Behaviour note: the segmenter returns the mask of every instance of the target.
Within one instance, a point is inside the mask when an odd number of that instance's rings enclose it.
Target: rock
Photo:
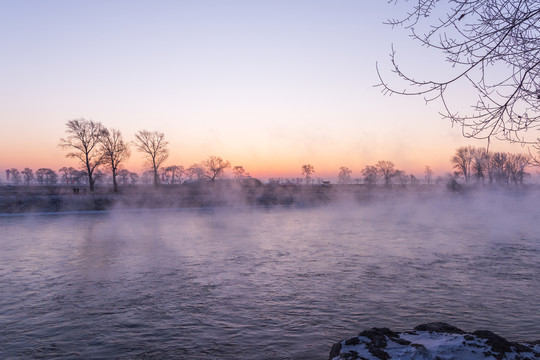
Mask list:
[[[421,331],[425,331],[441,333],[458,334],[464,334],[466,333],[462,330],[454,326],[441,322],[432,322],[434,323],[423,324],[418,326],[414,328],[414,330]]]
[[[358,336],[333,344],[329,358],[331,360],[350,360],[354,359],[375,360],[386,360],[391,359],[410,360],[415,359],[466,360],[489,359],[527,360],[540,359],[540,341],[528,343],[511,342],[488,330],[479,330],[469,333],[449,324],[439,322],[419,325],[414,330],[400,333],[386,328],[374,328],[363,331]]]
[[[512,351],[510,342],[498,335],[490,331],[486,330],[478,330],[471,333],[476,337],[487,340],[486,344],[490,346],[494,352],[500,353],[504,353]]]
[[[332,349],[331,347],[330,356],[329,354],[330,359],[334,359],[336,357],[340,356],[340,353],[342,348],[342,344],[338,342],[338,343],[333,344]]]
[[[371,342],[367,345],[369,352],[378,358],[385,360],[390,358],[388,354],[383,350],[387,345],[387,338],[395,338],[399,337],[399,335],[387,328],[373,328],[373,329],[361,332],[359,336],[367,337]],[[357,338],[359,343],[359,338]]]

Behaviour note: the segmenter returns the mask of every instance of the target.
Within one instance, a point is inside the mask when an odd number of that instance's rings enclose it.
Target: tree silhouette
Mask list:
[[[471,166],[473,161],[473,157],[474,149],[472,146],[465,146],[457,149],[455,155],[451,159],[451,161],[455,170],[456,175],[464,175],[465,181],[469,181],[471,174]]]
[[[21,175],[17,168],[11,168],[13,169],[9,169],[9,172],[11,177],[11,181],[13,184],[18,186],[20,184],[21,180]]]
[[[392,178],[398,175],[398,171],[394,167],[395,165],[390,161],[378,161],[376,165],[375,166],[377,170],[377,172],[381,175],[385,182],[385,186],[390,186]]]
[[[401,19],[387,20],[392,26],[405,28],[423,46],[444,54],[451,73],[443,80],[432,78],[422,79],[399,67],[394,48],[391,53],[392,71],[405,83],[406,89],[400,84],[392,85],[382,75],[377,66],[380,82],[384,92],[411,95],[423,95],[427,101],[440,99],[444,109],[442,115],[462,127],[464,135],[468,137],[489,139],[493,137],[526,143],[538,141],[524,137],[526,131],[540,126],[540,0],[450,0],[446,1],[418,0],[413,2],[409,11]],[[471,104],[471,112],[463,114],[453,107],[450,88],[466,85],[478,96]]]
[[[305,175],[306,184],[308,184],[311,176],[315,171],[314,168],[314,166],[310,164],[305,164],[301,166],[302,171],[302,175]]]
[[[164,169],[166,177],[169,179],[170,177],[170,182],[171,184],[175,184],[181,177],[184,172],[184,167],[182,166],[176,165],[173,165],[169,166]]]
[[[40,185],[53,185],[57,183],[58,176],[52,169],[46,168],[41,168],[36,171],[36,179]]]
[[[21,173],[23,174],[24,184],[27,185],[28,185],[33,181],[34,177],[33,170],[29,168],[25,168]]]
[[[432,184],[433,172],[431,168],[431,167],[426,165],[425,168],[425,176],[426,182],[429,186],[430,185]]]
[[[120,164],[126,160],[130,156],[130,152],[128,143],[124,141],[123,137],[120,131],[115,129],[108,129],[101,140],[101,150],[103,158],[103,163],[112,171],[113,191],[118,193],[117,174]]]
[[[148,159],[147,165],[153,170],[153,180],[154,186],[158,186],[160,181],[159,178],[158,171],[164,161],[168,158],[169,152],[167,147],[168,143],[165,138],[163,133],[156,131],[151,132],[147,130],[140,130],[135,135],[136,140],[134,143],[138,150],[139,151],[147,155]]]
[[[195,181],[193,180],[200,181],[205,179],[205,170],[202,164],[193,164],[186,170],[186,174],[190,180]]]
[[[231,166],[229,161],[224,161],[221,157],[211,156],[202,163],[204,170],[205,176],[213,182],[218,178],[222,177],[225,169]]]
[[[103,153],[99,151],[99,146],[103,137],[107,134],[106,130],[101,123],[81,118],[81,119],[70,120],[66,124],[66,131],[67,137],[60,139],[59,147],[70,150],[65,157],[78,159],[83,165],[86,171],[88,178],[90,191],[94,192],[94,185],[95,181],[93,177],[94,172],[98,166],[102,164],[103,158]]]
[[[341,184],[349,184],[351,179],[351,177],[352,171],[347,167],[343,166],[338,170],[340,170],[338,174],[338,183]]]
[[[245,178],[243,177],[247,175],[246,174],[245,170],[243,166],[234,166],[233,170],[234,176],[236,179],[240,179]]]
[[[362,171],[363,179],[364,183],[371,186],[371,185],[375,185],[377,181],[379,175],[378,170],[375,166],[367,165]]]

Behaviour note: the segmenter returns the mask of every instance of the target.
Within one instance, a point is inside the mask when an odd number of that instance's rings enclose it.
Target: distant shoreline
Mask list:
[[[431,197],[446,194],[472,194],[483,191],[502,193],[524,194],[538,190],[537,184],[517,187],[504,187],[475,185],[463,186],[457,190],[441,185],[392,186],[388,188],[383,186],[347,185],[302,186],[271,184],[241,184],[230,181],[213,183],[195,183],[178,185],[146,186],[131,186],[121,187],[119,193],[113,193],[109,187],[99,187],[94,193],[78,191],[74,191],[75,186],[0,186],[0,214],[6,215],[29,214],[56,214],[97,213],[115,210],[128,211],[146,210],[151,211],[196,209],[230,207],[303,206],[322,205],[341,202],[350,203],[369,203],[373,201],[388,200],[406,196]]]

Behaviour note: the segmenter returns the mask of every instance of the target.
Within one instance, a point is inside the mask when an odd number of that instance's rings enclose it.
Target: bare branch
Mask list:
[[[540,128],[540,3],[536,0],[449,0],[444,2],[435,0],[417,0],[402,19],[387,21],[392,26],[405,28],[422,46],[442,52],[454,74],[441,81],[419,79],[400,69],[393,47],[390,55],[391,71],[406,85],[405,90],[390,84],[382,74],[379,65],[376,66],[380,86],[385,94],[424,96],[426,101],[441,100],[444,110],[441,115],[462,127],[464,136],[482,139],[497,138],[510,141],[533,144],[537,141],[524,136],[527,131]],[[469,113],[464,115],[455,110],[456,106],[448,90],[465,84],[477,94],[477,101],[471,104]]]

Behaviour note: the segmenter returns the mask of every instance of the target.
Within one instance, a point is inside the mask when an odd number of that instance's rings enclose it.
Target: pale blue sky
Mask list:
[[[0,168],[50,167],[56,170],[63,165],[74,165],[57,146],[67,120],[84,117],[121,130],[128,139],[139,129],[163,131],[170,143],[171,155],[168,163],[188,166],[211,155],[222,156],[257,176],[299,176],[301,164],[312,163],[319,176],[333,176],[340,166],[349,166],[358,177],[362,168],[379,160],[392,160],[398,168],[419,174],[427,164],[440,171],[450,170],[449,159],[456,147],[466,144],[483,145],[477,141],[464,141],[459,130],[439,118],[437,105],[425,106],[422,99],[383,96],[373,85],[377,82],[375,61],[388,69],[390,46],[394,41],[406,67],[434,71],[416,44],[412,47],[406,33],[382,24],[386,18],[399,16],[401,9],[380,1],[227,1],[69,1],[65,0],[17,1],[0,0],[0,59],[2,140],[0,144]],[[142,165],[141,156],[135,153],[125,166],[133,171],[139,171]]]

